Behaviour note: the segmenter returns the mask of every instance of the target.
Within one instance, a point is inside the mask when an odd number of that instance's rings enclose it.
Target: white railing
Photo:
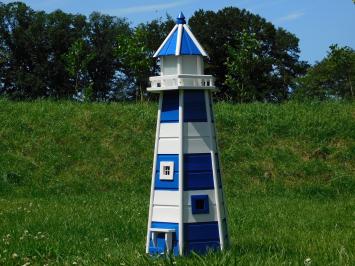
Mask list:
[[[197,75],[181,74],[179,75],[170,75],[151,77],[150,79],[151,85],[151,89],[153,90],[157,90],[161,88],[181,88],[186,87],[207,88],[205,87],[215,88],[214,81],[215,80],[213,76],[209,75]]]

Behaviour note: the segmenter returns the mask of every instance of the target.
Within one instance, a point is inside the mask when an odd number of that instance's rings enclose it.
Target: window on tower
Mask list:
[[[208,195],[192,195],[191,198],[192,215],[193,214],[208,214],[209,212],[209,200]]]
[[[170,166],[164,166],[164,175],[170,175]]]
[[[174,162],[161,162],[160,165],[160,180],[164,180],[171,181],[173,180],[174,168]]]

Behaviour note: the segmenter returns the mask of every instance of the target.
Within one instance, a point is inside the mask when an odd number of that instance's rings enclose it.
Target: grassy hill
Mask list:
[[[29,103],[0,100],[0,265],[47,264],[93,264],[134,265],[161,264],[194,265],[199,264],[212,265],[248,264],[257,265],[278,265],[282,264],[303,265],[307,258],[311,259],[313,265],[352,265],[355,260],[354,248],[355,140],[355,103],[313,103],[303,104],[291,103],[280,105],[259,104],[239,105],[219,104],[215,106],[229,218],[232,246],[227,252],[207,255],[203,257],[152,259],[144,255],[144,251],[156,117],[157,104],[80,104],[69,102],[38,101]]]

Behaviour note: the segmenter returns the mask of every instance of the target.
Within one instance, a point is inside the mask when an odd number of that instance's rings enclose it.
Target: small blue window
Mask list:
[[[208,195],[193,195],[191,196],[192,214],[208,214],[209,212],[209,200]]]

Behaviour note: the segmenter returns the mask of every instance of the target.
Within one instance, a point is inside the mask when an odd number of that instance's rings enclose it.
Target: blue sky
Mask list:
[[[218,11],[217,10],[227,6],[234,6],[240,8],[244,8],[267,19],[277,26],[282,27],[295,34],[300,39],[301,59],[306,60],[312,63],[323,58],[331,44],[336,43],[349,46],[355,49],[355,4],[350,0],[239,0],[173,0],[169,1],[155,0],[150,1],[146,0],[142,1],[134,0],[124,1],[116,0],[88,0],[84,1],[66,0],[25,0],[24,2],[31,6],[34,10],[44,10],[49,12],[57,9],[61,9],[66,12],[79,13],[87,15],[94,11],[98,11],[108,14],[127,18],[134,25],[162,16],[168,13],[175,17],[182,10],[187,18],[191,16],[195,10],[201,9]],[[0,0],[6,3],[12,1]]]

